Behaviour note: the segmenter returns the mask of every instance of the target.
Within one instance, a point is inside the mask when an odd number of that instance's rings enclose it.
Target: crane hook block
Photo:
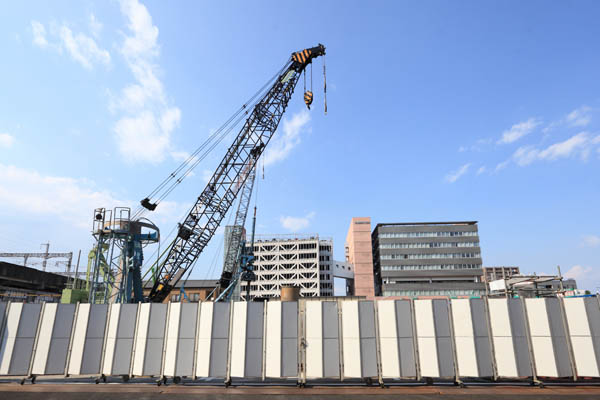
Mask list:
[[[304,100],[309,110],[310,110],[310,105],[312,104],[313,100],[313,93],[310,91],[306,91],[304,94]]]
[[[150,211],[154,211],[156,209],[157,205],[156,203],[151,203],[149,198],[144,198],[144,199],[140,201],[140,203],[142,206]]]

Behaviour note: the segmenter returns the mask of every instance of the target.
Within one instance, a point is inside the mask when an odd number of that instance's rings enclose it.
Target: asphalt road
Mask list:
[[[73,400],[77,399],[94,400],[117,400],[128,399],[141,400],[170,399],[185,400],[189,399],[200,400],[246,399],[251,400],[294,400],[312,398],[330,400],[364,400],[461,399],[492,399],[496,400],[543,399],[590,399],[600,400],[600,386],[547,386],[543,388],[523,386],[482,386],[462,388],[445,386],[392,387],[383,389],[376,387],[309,387],[305,388],[287,387],[219,387],[180,385],[158,386],[151,384],[79,384],[75,383],[61,384],[27,384],[22,386],[17,383],[1,383],[0,388],[0,399],[23,400]]]

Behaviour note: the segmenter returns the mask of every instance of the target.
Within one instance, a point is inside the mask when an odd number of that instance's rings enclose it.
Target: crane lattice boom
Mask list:
[[[148,298],[152,302],[162,302],[186,271],[190,269],[215,233],[235,199],[248,176],[248,172],[255,164],[274,134],[287,107],[301,74],[309,63],[315,58],[325,54],[325,46],[319,45],[292,54],[283,71],[269,90],[254,107],[244,125],[205,188],[179,227],[177,236],[157,274],[156,279]]]

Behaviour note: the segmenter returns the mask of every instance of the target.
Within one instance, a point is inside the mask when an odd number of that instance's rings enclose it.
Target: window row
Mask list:
[[[440,253],[438,254],[401,254],[381,255],[380,259],[384,260],[401,259],[435,259],[458,258],[479,258],[481,257],[480,253]]]
[[[378,246],[382,249],[405,248],[437,248],[460,247],[478,247],[480,242],[428,242],[426,243],[383,243]]]
[[[384,271],[401,271],[424,270],[441,270],[464,269],[474,269],[481,268],[481,264],[442,264],[440,265],[385,265],[380,268]]]
[[[383,290],[383,296],[405,296],[409,297],[420,296],[446,296],[450,297],[455,296],[483,296],[486,292],[483,290],[475,290],[467,289],[463,290],[459,289],[452,290]]]
[[[464,232],[398,232],[380,233],[378,236],[381,238],[408,238],[431,237],[457,237],[474,236],[478,236],[478,233],[475,231],[468,231]]]

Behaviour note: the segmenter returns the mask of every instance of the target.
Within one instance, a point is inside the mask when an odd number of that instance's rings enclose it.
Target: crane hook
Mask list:
[[[306,104],[308,109],[310,110],[310,105],[312,104],[313,100],[313,95],[312,91],[306,91],[304,94],[304,100]]]

